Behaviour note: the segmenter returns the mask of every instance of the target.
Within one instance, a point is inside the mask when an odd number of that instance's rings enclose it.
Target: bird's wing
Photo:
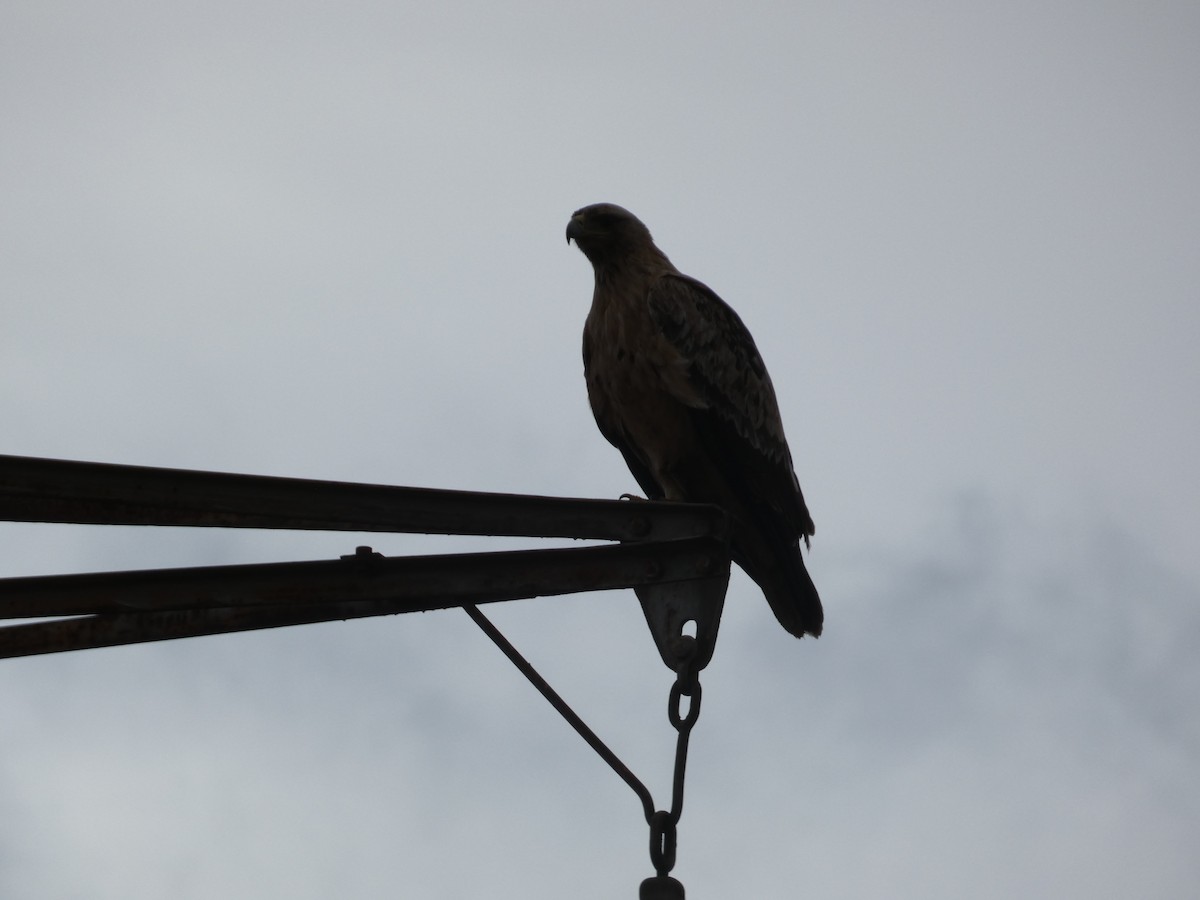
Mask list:
[[[694,408],[693,418],[707,448],[729,472],[735,472],[755,498],[780,512],[799,536],[812,534],[813,526],[796,479],[773,386],[752,337],[738,315],[707,286],[686,276],[670,273],[657,279],[648,296],[649,313],[660,333],[687,360],[691,397],[679,397]]]

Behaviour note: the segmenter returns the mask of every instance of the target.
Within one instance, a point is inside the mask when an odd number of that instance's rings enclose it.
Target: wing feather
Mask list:
[[[744,480],[747,493],[783,516],[799,537],[811,535],[814,529],[796,478],[773,385],[751,335],[735,311],[703,283],[679,274],[670,274],[657,279],[647,298],[650,315],[663,338],[667,340],[688,363],[688,378],[692,392],[693,417],[698,431],[726,472],[735,473]]]

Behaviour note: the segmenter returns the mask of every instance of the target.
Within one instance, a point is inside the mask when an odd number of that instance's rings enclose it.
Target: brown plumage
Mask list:
[[[779,622],[794,636],[821,634],[823,613],[818,593],[804,566],[798,541],[808,541],[815,529],[795,475],[772,383],[749,332],[735,312],[705,285],[680,273],[654,243],[646,226],[629,212],[614,204],[597,204],[575,211],[565,231],[594,266],[595,288],[583,335],[584,369],[590,403],[600,431],[620,452],[648,498],[716,503],[731,516],[732,557],[762,589]]]

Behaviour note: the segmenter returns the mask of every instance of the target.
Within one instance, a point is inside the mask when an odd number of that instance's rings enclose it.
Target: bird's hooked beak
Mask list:
[[[577,242],[584,229],[582,215],[576,214],[571,217],[566,228],[566,239],[569,244],[573,239]]]

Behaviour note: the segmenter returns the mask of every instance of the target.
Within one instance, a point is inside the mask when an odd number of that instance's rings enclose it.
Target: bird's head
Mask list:
[[[626,254],[654,247],[649,230],[636,216],[619,206],[609,203],[600,203],[581,208],[572,215],[566,229],[567,242],[574,240],[579,248],[594,265],[617,262]]]

